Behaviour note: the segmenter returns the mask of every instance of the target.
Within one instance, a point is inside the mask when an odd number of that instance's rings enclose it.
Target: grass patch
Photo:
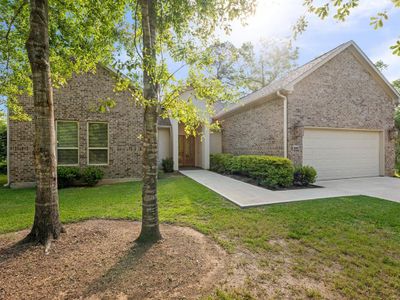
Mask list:
[[[278,256],[283,263],[289,253],[290,262],[288,271],[293,276],[304,276],[318,280],[322,280],[329,289],[349,298],[396,298],[400,293],[400,204],[363,196],[332,198],[245,209],[238,208],[215,193],[185,177],[172,177],[159,180],[159,208],[161,222],[176,223],[193,227],[200,231],[213,237],[229,251],[245,248],[255,253],[261,258],[258,266],[268,269],[272,258]],[[139,220],[140,216],[141,191],[139,182],[126,183],[88,188],[72,188],[59,190],[61,217],[63,222],[73,222],[93,218],[111,218]],[[35,193],[34,189],[11,190],[3,187],[0,194],[0,234],[27,228],[32,225]],[[219,292],[215,299],[250,299],[246,293],[230,294]],[[310,298],[320,298],[318,290],[310,289],[304,295]]]

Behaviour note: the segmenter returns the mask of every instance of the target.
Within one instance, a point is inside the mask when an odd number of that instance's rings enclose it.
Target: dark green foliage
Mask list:
[[[257,180],[262,185],[274,188],[291,186],[293,182],[293,176],[294,170],[292,162],[288,159],[280,157],[255,155],[246,155],[234,156],[230,154],[213,154],[210,159],[210,169],[219,173],[238,174],[250,177]]]
[[[77,186],[93,186],[97,184],[104,176],[104,172],[100,168],[96,167],[89,167],[82,169],[78,167],[73,167],[61,166],[57,168],[58,180],[58,187],[63,188]]]
[[[0,161],[5,161],[7,157],[7,128],[3,126],[0,126]]]
[[[162,168],[165,173],[169,173],[173,172],[173,165],[174,163],[172,158],[166,158],[162,160]]]
[[[103,170],[97,167],[95,167],[91,166],[93,167],[88,167],[83,169],[81,172],[81,177],[84,183],[85,184],[89,186],[94,186],[103,178],[104,174]]]
[[[80,169],[77,167],[65,167],[61,166],[57,168],[57,175],[58,187],[60,188],[64,188],[68,187],[75,186],[77,181],[81,178]]]
[[[218,154],[214,154],[210,155],[210,170],[220,173],[229,173],[230,169],[230,165],[234,156],[231,154],[226,154],[220,153]]]
[[[7,163],[4,159],[3,161],[0,161],[0,174],[7,174]]]
[[[307,186],[315,182],[316,181],[317,173],[315,169],[313,167],[309,166],[296,166],[294,172],[294,185],[303,186]]]

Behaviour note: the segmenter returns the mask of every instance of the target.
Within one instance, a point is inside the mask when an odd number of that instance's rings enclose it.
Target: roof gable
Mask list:
[[[240,102],[231,106],[217,114],[215,118],[217,119],[240,110],[263,99],[271,99],[271,97],[279,91],[289,91],[293,90],[295,85],[345,50],[350,48],[356,59],[370,72],[373,77],[382,87],[389,96],[398,102],[400,97],[399,93],[394,88],[390,83],[376,67],[354,41],[349,41],[349,42],[342,44],[305,64],[291,71],[285,76],[272,82],[268,85],[259,90],[252,93],[242,98]]]

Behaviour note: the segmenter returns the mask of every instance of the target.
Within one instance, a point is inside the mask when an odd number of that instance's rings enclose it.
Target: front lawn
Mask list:
[[[243,291],[227,291],[235,297],[242,294],[244,299],[249,294],[261,298],[273,296],[280,298],[279,289],[286,282],[285,295],[290,294],[291,298],[317,298],[330,295],[330,297],[395,299],[400,293],[400,204],[362,196],[325,199],[247,209],[240,209],[206,188],[185,177],[171,177],[159,181],[160,218],[162,222],[176,223],[190,226],[214,238],[231,253],[247,253],[237,264],[247,270],[248,281],[243,283]],[[125,218],[139,220],[140,214],[140,182],[88,188],[73,188],[60,190],[60,208],[63,222],[72,222],[92,218]],[[0,234],[27,228],[31,225],[34,206],[34,189],[14,190],[3,188],[0,192]],[[220,298],[229,297],[225,292],[218,292]],[[257,272],[248,271],[256,268]]]

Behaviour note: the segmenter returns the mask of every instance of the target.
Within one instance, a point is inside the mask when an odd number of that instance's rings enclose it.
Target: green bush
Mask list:
[[[0,174],[7,174],[7,162],[5,161],[0,161]]]
[[[103,177],[104,175],[104,171],[97,167],[87,167],[82,170],[81,175],[83,181],[85,185],[92,186],[96,185]]]
[[[259,184],[273,188],[282,187],[287,187],[293,185],[293,176],[294,170],[292,162],[288,159],[280,157],[256,155],[246,155],[234,156],[230,154],[213,154],[210,158],[210,169],[219,173],[238,174],[253,178],[259,182]]]
[[[70,187],[76,185],[76,182],[81,178],[80,169],[77,167],[67,167],[61,166],[57,168],[57,178],[58,186],[59,188],[63,188]]]
[[[247,155],[243,155],[237,157],[240,170],[240,174],[256,179],[260,184],[273,188],[282,187],[287,187],[292,185],[293,181],[293,167],[292,162],[288,159],[280,157],[269,156]]]
[[[162,160],[162,168],[165,173],[169,173],[173,172],[173,167],[174,163],[172,158],[166,158]]]
[[[231,167],[232,159],[235,157],[231,154],[227,154],[219,153],[218,154],[214,154],[210,155],[210,170],[220,173],[231,173]]]
[[[309,166],[296,166],[294,172],[294,185],[302,186],[306,186],[311,184],[315,182],[316,181],[317,173],[316,171],[313,167]]]
[[[100,168],[91,166],[83,169],[76,167],[61,166],[57,168],[58,183],[58,187],[63,188],[77,186],[93,186],[97,184],[104,176],[104,172]]]

